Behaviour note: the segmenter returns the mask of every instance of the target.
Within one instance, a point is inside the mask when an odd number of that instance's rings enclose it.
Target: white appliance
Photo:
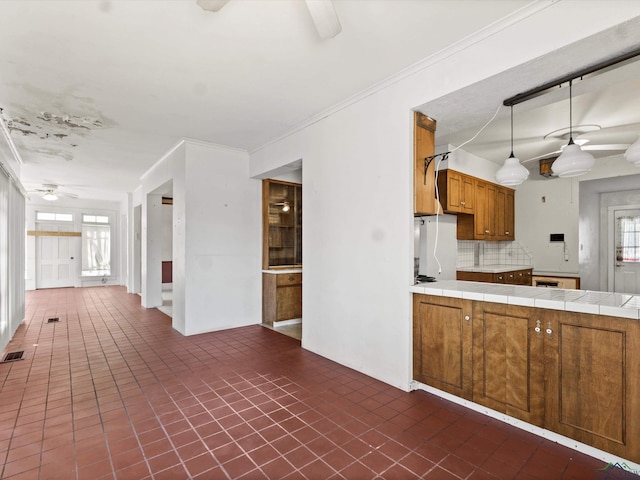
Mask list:
[[[456,236],[457,219],[455,215],[444,214],[436,216],[425,216],[416,219],[417,227],[419,224],[419,265],[418,274],[433,277],[437,280],[456,280],[457,242]]]

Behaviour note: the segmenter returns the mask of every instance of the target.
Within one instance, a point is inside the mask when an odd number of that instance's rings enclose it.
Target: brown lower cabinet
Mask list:
[[[500,273],[484,272],[456,271],[456,280],[467,281],[471,281],[493,283],[497,283],[532,286],[532,269],[525,269],[521,270],[505,271]]]
[[[300,318],[302,317],[302,273],[263,273],[263,322],[272,326],[274,322]]]
[[[414,379],[500,412],[633,461],[640,461],[640,366],[640,321],[621,318],[414,294]]]

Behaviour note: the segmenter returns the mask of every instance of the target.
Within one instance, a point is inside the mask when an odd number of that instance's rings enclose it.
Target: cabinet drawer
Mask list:
[[[287,274],[276,274],[276,285],[279,286],[296,285],[302,283],[302,273],[289,273]]]

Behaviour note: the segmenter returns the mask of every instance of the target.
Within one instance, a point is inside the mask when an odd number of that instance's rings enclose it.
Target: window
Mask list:
[[[82,276],[102,276],[111,275],[110,264],[110,231],[109,218],[106,216],[88,215],[83,215],[82,236]]]
[[[83,223],[93,223],[108,224],[109,220],[108,216],[88,215],[84,215],[82,216],[83,220]]]
[[[628,216],[618,218],[618,224],[619,244],[616,250],[616,260],[624,262],[640,262],[640,216]]]
[[[40,212],[36,212],[36,219],[39,221],[60,221],[69,222],[73,221],[73,214],[60,213]]]

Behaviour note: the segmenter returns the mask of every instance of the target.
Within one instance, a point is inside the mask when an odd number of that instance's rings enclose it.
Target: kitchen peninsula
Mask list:
[[[578,290],[549,289],[524,286],[458,281],[445,281],[411,286],[413,297],[413,377],[416,381],[509,416],[634,462],[640,462],[640,345],[640,296]]]

